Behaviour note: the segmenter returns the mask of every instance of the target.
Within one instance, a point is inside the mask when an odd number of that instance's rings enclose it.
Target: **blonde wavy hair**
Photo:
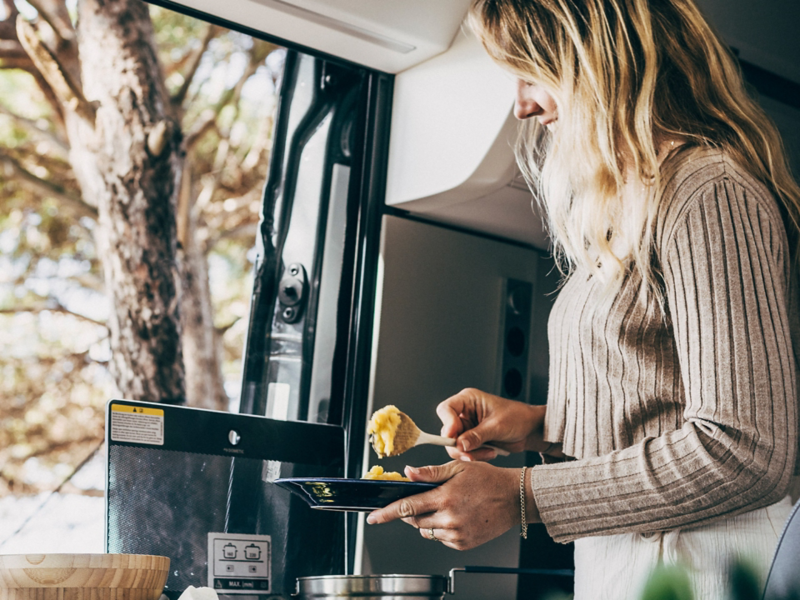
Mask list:
[[[796,229],[800,227],[800,189],[792,177],[781,138],[774,124],[748,94],[735,58],[710,27],[693,0],[473,0],[468,22],[492,58],[519,79],[542,86],[552,94],[558,107],[558,121],[552,133],[530,118],[521,130],[516,158],[537,199],[544,207],[557,261],[564,274],[581,265],[606,282],[608,291],[617,291],[628,272],[639,270],[646,289],[660,295],[653,260],[653,227],[660,200],[662,179],[660,150],[676,144],[721,148],[769,188],[784,204]],[[625,182],[632,176],[638,179],[644,200],[640,207],[623,201]]]

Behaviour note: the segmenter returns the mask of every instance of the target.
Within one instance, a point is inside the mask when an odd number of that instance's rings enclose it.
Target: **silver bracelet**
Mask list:
[[[523,539],[527,539],[527,529],[525,496],[525,475],[527,467],[523,466],[520,473],[520,497],[521,519],[521,530],[520,534]]]

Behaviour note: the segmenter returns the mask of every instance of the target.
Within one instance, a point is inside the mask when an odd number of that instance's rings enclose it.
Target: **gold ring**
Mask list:
[[[429,539],[433,541],[441,541],[435,536],[434,532],[434,528],[430,528],[429,531]]]

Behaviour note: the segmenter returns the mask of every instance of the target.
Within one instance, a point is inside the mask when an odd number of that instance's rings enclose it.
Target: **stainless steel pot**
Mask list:
[[[427,600],[434,599],[443,600],[446,593],[455,594],[455,576],[456,572],[477,573],[493,573],[574,576],[572,570],[523,569],[490,567],[468,566],[451,569],[448,577],[437,575],[407,575],[401,574],[379,575],[340,575],[305,577],[297,578],[296,593],[292,596],[304,600],[332,600],[346,598],[358,598],[362,600]]]
[[[358,598],[362,600],[418,600],[443,599],[448,587],[448,578],[440,575],[397,575],[353,575],[305,577],[298,578],[296,596],[303,600],[324,599]]]

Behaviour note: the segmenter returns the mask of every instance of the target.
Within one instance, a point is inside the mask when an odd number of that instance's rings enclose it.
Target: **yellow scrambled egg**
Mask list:
[[[380,458],[386,457],[391,455],[394,449],[394,438],[401,421],[398,409],[392,405],[388,405],[373,414],[368,427],[368,433],[373,436],[373,446]]]
[[[364,475],[363,479],[376,480],[410,481],[411,480],[396,472],[385,472],[381,466],[375,465]]]

